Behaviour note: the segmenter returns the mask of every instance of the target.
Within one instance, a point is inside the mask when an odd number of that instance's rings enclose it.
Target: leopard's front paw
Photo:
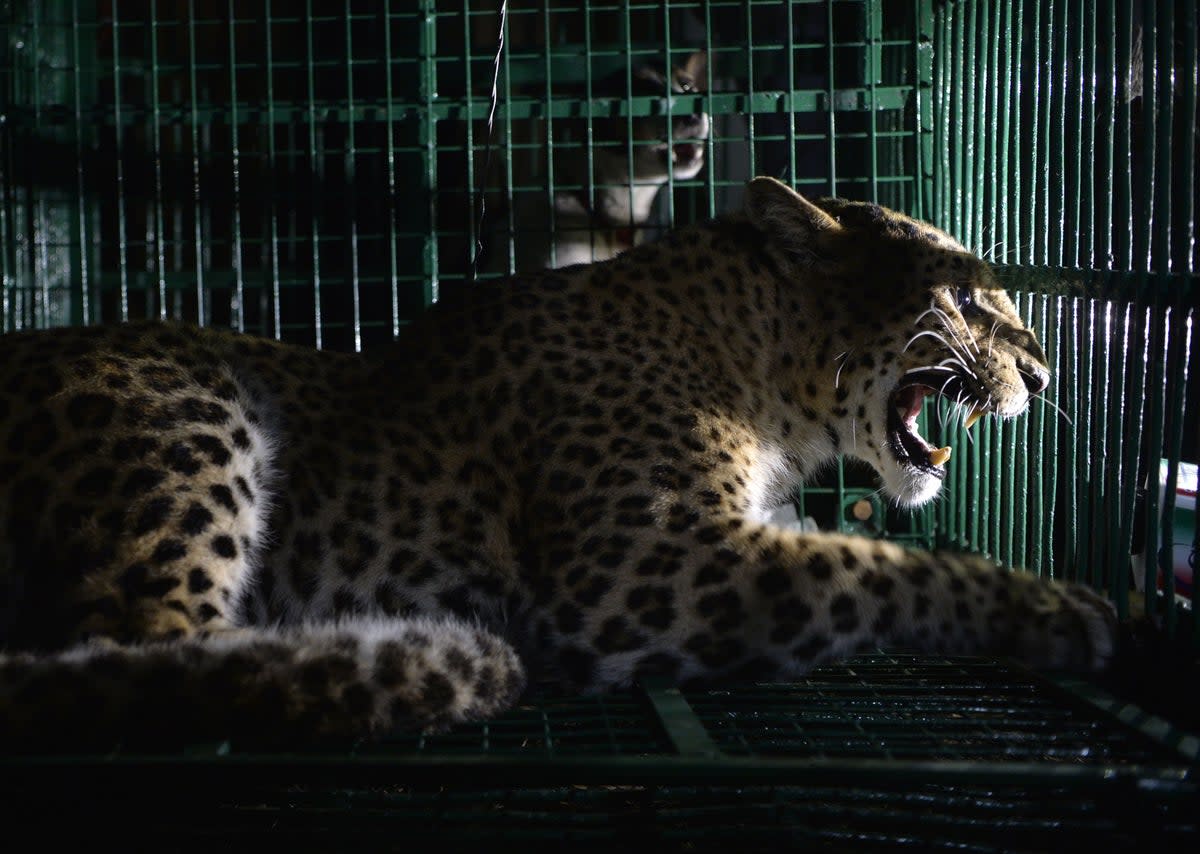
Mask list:
[[[996,635],[1000,647],[1010,647],[1006,652],[1016,655],[1034,667],[1096,673],[1106,669],[1115,652],[1118,625],[1114,608],[1103,596],[1083,584],[1050,582],[1014,573],[1014,599],[1005,610],[1005,618],[992,628],[1001,630]]]
[[[1063,638],[1072,638],[1072,643],[1066,645],[1061,666],[1068,669],[1096,672],[1105,670],[1115,655],[1117,644],[1118,623],[1115,609],[1110,601],[1092,588],[1082,584],[1071,583],[1059,586],[1063,602],[1062,607],[1054,623],[1055,631],[1061,624]]]

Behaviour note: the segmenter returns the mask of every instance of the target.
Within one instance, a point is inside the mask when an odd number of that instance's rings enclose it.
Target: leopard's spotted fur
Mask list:
[[[788,675],[881,643],[953,652],[1008,652],[1038,665],[1099,669],[1112,652],[1114,621],[1109,605],[1089,590],[1002,570],[981,557],[911,551],[887,542],[789,531],[763,523],[792,486],[838,454],[854,454],[876,467],[893,499],[912,506],[931,499],[941,483],[940,458],[910,428],[924,395],[938,390],[999,417],[1016,416],[1046,383],[1046,359],[986,267],[942,232],[876,206],[827,200],[814,206],[771,178],[750,183],[745,213],[679,231],[609,262],[526,276],[435,307],[381,359],[316,352],[226,332],[153,324],[12,334],[0,339],[0,642],[0,737],[8,746],[222,735],[296,739],[375,732],[402,722],[436,726],[495,714],[515,701],[530,671],[580,690],[602,691],[653,673],[684,682]]]

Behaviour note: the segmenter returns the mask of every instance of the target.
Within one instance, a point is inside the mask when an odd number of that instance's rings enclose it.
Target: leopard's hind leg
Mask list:
[[[0,654],[0,751],[110,749],[117,744],[158,750],[214,739],[233,739],[241,746],[309,746],[382,734],[398,727],[437,731],[457,723],[488,718],[513,705],[525,685],[524,666],[509,643],[486,630],[457,619],[405,618],[358,618],[321,625],[223,631],[208,637],[114,647],[88,643],[54,654]]]
[[[77,330],[8,340],[10,351],[0,351],[0,442],[10,453],[0,469],[0,531],[7,547],[0,552],[0,750],[27,750],[58,746],[107,748],[122,740],[161,746],[228,735],[264,744],[354,738],[402,725],[436,728],[497,713],[515,701],[524,683],[524,667],[510,643],[466,619],[365,617],[266,629],[246,605],[257,553],[270,538],[268,515],[274,492],[275,445],[284,442],[265,425],[280,423],[257,374],[241,379],[219,355],[165,327]]]
[[[266,531],[272,467],[272,440],[251,397],[222,362],[183,363],[159,352],[98,350],[76,359],[44,362],[38,369],[51,394],[26,394],[24,417],[9,420],[8,443],[23,451],[16,471],[0,489],[0,512],[10,545],[5,555],[15,618],[3,633],[11,646],[53,648],[94,637],[129,643],[184,637],[230,628]],[[60,437],[56,443],[39,442],[38,435]]]

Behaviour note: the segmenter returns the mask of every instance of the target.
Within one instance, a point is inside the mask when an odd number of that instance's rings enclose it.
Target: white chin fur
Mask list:
[[[903,466],[894,460],[887,460],[881,473],[885,492],[898,506],[908,509],[915,509],[931,501],[939,492],[943,483],[942,479],[917,469],[907,466]]]

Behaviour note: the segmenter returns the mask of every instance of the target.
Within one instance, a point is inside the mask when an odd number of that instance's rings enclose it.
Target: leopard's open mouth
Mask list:
[[[889,398],[887,420],[888,443],[894,455],[901,464],[918,469],[927,474],[940,478],[945,476],[945,463],[951,458],[951,446],[934,447],[920,434],[917,422],[926,397],[944,397],[965,409],[964,427],[969,428],[985,413],[984,405],[970,401],[966,388],[959,377],[940,370],[924,369],[911,372],[904,376]]]
[[[702,161],[704,154],[704,146],[702,141],[692,142],[682,142],[677,139],[673,145],[665,142],[656,147],[663,157],[664,163],[668,161],[676,168],[692,166]]]
[[[702,143],[677,143],[672,146],[671,157],[673,163],[677,166],[689,166],[701,160],[703,156],[704,149]]]

